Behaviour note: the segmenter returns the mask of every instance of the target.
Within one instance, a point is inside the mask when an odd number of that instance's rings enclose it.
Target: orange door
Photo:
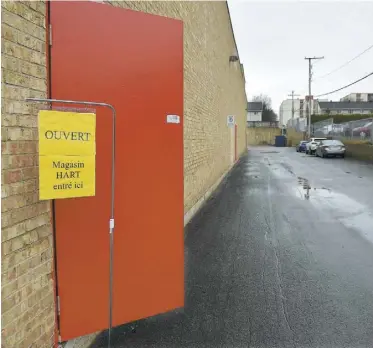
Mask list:
[[[237,135],[238,137],[237,132],[237,125],[236,123],[234,129],[235,135],[234,133],[235,141],[235,161],[237,161],[238,157],[238,149],[237,140],[238,142]]]
[[[117,8],[92,2],[54,2],[50,2],[50,20],[52,27],[52,37],[50,78],[51,98],[105,102],[113,104],[117,112],[116,163],[113,302],[113,324],[118,325],[180,307],[184,305],[183,184],[183,28],[181,21]],[[56,248],[58,285],[57,289],[60,300],[60,332],[63,341],[107,328],[108,323],[109,269],[109,239],[111,156],[111,114],[109,110],[97,108],[96,196],[89,198],[64,199],[55,201]],[[167,123],[168,114],[180,116],[180,123]]]

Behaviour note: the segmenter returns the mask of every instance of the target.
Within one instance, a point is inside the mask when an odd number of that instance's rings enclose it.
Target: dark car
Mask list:
[[[353,136],[359,136],[362,138],[364,138],[371,135],[371,131],[373,122],[371,121],[360,127],[354,128],[353,131]]]
[[[304,152],[306,151],[306,147],[307,141],[301,141],[296,147],[296,151],[299,152]]]

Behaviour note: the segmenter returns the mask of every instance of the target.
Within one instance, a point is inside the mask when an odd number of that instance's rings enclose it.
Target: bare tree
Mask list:
[[[260,94],[261,95],[253,96],[252,101],[255,102],[262,102],[263,106],[262,121],[267,122],[274,122],[278,120],[277,114],[274,112],[271,106],[272,104],[271,98],[268,95]]]
[[[263,94],[259,94],[261,95],[253,96],[252,101],[255,102],[262,102],[267,109],[271,108],[271,104],[272,104],[271,98],[267,95]]]

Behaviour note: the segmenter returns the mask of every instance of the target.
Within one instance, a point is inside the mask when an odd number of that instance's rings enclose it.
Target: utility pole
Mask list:
[[[311,105],[312,107],[311,98],[311,91],[312,73],[312,60],[315,60],[324,59],[324,56],[320,57],[305,57],[306,61],[307,59],[309,63],[309,86],[308,105],[308,136],[311,137]]]
[[[294,105],[294,96],[301,96],[297,94],[294,94],[294,91],[292,91],[291,95],[287,95],[292,97],[292,119],[294,119],[294,112],[295,114]]]

